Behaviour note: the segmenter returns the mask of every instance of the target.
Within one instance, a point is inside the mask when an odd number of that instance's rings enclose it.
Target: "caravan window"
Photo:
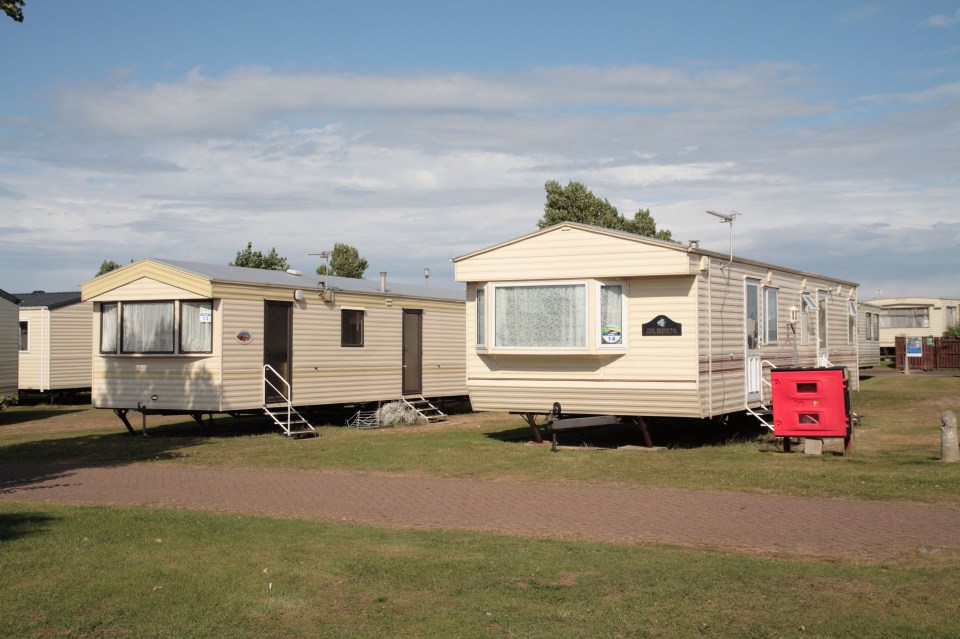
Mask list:
[[[856,302],[852,300],[848,302],[848,344],[852,344],[856,342],[856,324],[858,311]]]
[[[598,329],[598,348],[623,348],[626,344],[626,327],[625,314],[626,304],[625,285],[621,283],[599,283],[598,304],[598,319],[597,323]]]
[[[582,283],[542,284],[494,286],[494,346],[507,348],[586,349],[587,303],[586,284]]]
[[[213,302],[209,300],[188,301],[113,302],[100,304],[100,354],[147,355],[200,354],[213,353]]]
[[[212,303],[208,301],[200,302],[182,302],[180,318],[180,353],[212,353]]]
[[[764,342],[767,344],[773,344],[777,343],[778,337],[778,289],[774,288],[764,288]]]
[[[101,304],[101,326],[100,353],[117,353],[117,335],[118,327],[117,323],[118,313],[118,307],[117,303]]]
[[[880,319],[880,326],[883,328],[930,328],[929,315],[929,307],[902,307],[900,308],[889,308],[883,310]]]
[[[29,352],[29,321],[19,321],[19,352]]]
[[[346,347],[362,347],[364,344],[364,309],[351,309],[343,308],[341,311],[341,346]]]
[[[485,287],[478,287],[476,294],[476,345],[481,348],[486,347],[486,291]]]
[[[124,302],[122,309],[121,340],[121,349],[123,353],[138,354],[174,354],[174,330],[174,302]]]

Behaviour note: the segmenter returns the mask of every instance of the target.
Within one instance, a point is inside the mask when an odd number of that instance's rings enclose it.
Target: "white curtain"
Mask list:
[[[128,302],[123,304],[122,321],[123,334],[122,347],[124,353],[174,353],[174,302]]]
[[[117,303],[101,305],[101,331],[100,352],[105,353],[117,353]]]
[[[498,347],[566,348],[586,347],[586,287],[582,284],[544,285],[495,287],[495,342]]]
[[[181,353],[208,353],[212,351],[212,302],[181,302]]]
[[[623,344],[623,335],[622,285],[601,285],[600,290],[600,344]]]

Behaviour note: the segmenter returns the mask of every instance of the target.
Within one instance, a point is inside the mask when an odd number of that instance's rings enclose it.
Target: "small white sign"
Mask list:
[[[199,307],[199,323],[212,323],[212,309],[205,307]]]

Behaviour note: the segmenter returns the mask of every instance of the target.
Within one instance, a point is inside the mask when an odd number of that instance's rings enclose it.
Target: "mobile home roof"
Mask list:
[[[166,266],[194,275],[212,282],[284,287],[293,289],[317,287],[324,281],[327,288],[336,291],[376,294],[383,294],[392,296],[461,301],[465,300],[465,290],[392,283],[388,280],[385,294],[381,292],[379,280],[371,280],[309,274],[299,274],[291,272],[173,260],[146,258],[124,268],[129,268],[146,261]]]
[[[722,253],[684,245],[677,242],[667,241],[608,228],[574,222],[564,222],[509,240],[483,248],[468,254],[450,259],[454,263],[546,233],[565,227],[569,227],[616,237],[631,241],[660,247],[671,250],[723,259],[731,259],[730,254]],[[737,263],[746,264],[793,273],[805,276],[825,279],[858,288],[858,283],[830,276],[808,272],[789,267],[762,262],[733,255],[732,260]]]

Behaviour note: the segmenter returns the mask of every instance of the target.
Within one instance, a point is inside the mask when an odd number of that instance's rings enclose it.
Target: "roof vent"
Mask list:
[[[34,295],[36,295],[45,294],[46,292],[42,290],[35,290],[31,293]]]
[[[291,275],[296,276],[300,276],[302,275],[302,271],[301,271],[294,269],[287,269],[286,272]]]
[[[694,249],[698,249],[699,247],[699,240],[689,240],[689,248]]]
[[[380,272],[380,292],[382,293],[386,292],[386,288],[387,272]]]

